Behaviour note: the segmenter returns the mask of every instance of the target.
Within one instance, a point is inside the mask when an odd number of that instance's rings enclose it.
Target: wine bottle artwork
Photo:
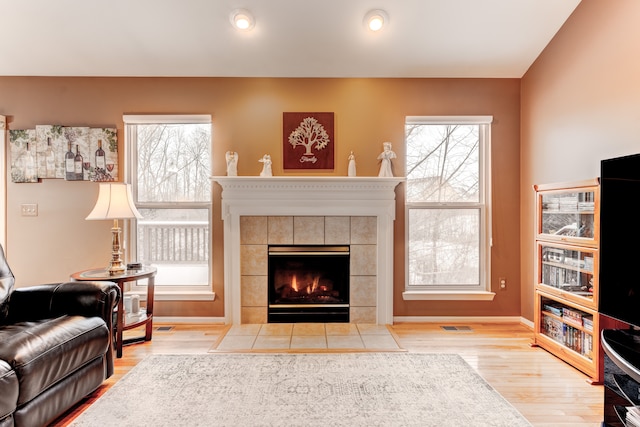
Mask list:
[[[74,157],[74,166],[75,180],[83,180],[83,157],[80,153],[78,144],[76,144],[76,153]]]
[[[65,180],[76,180],[75,167],[74,163],[75,161],[75,155],[72,150],[72,145],[70,141],[68,143],[68,150],[65,155]]]
[[[55,178],[55,168],[56,170],[55,161],[55,153],[53,149],[51,141],[51,137],[47,137],[47,146],[45,154],[45,177],[50,178]]]
[[[106,159],[105,152],[102,147],[102,140],[98,140],[98,148],[95,153],[95,167],[97,171],[96,172],[100,171],[104,173],[104,172],[106,168]]]
[[[29,143],[26,143],[25,162],[25,182],[35,182],[37,179],[35,159],[34,155],[30,149],[31,148]]]
[[[53,179],[60,178],[70,181],[84,181],[105,182],[118,180],[118,153],[117,128],[101,128],[77,127],[58,125],[36,125],[36,129],[16,130],[9,130],[9,149],[11,164],[11,182],[38,182],[42,179]],[[33,162],[33,170],[25,168]]]
[[[30,130],[9,130],[8,146],[11,156],[11,181],[15,183],[37,183],[39,178],[36,149],[36,135],[35,130]]]
[[[91,153],[89,157],[85,156],[85,162],[90,160],[91,164],[90,170],[85,174],[85,178],[95,182],[108,182],[117,180],[117,133],[116,129],[108,128],[95,128],[90,130],[90,144],[87,151]]]

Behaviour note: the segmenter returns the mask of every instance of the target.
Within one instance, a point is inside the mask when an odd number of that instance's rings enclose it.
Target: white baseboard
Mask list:
[[[195,324],[224,324],[225,322],[224,317],[172,317],[168,316],[166,317],[154,316],[153,318],[154,322],[161,323],[171,323],[186,324],[190,323]]]
[[[534,325],[532,321],[520,316],[393,316],[394,323],[520,323],[532,329]],[[225,324],[225,317],[166,317],[154,316],[154,321],[158,323],[198,324]]]
[[[521,323],[528,327],[532,330],[534,329],[534,325],[533,321],[527,319],[523,317],[521,319]]]
[[[533,328],[533,323],[520,316],[393,316],[394,323],[522,323]]]

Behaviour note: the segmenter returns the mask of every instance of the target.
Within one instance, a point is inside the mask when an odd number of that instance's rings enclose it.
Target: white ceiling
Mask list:
[[[0,76],[170,76],[295,77],[476,77],[519,78],[524,74],[580,2],[575,0],[194,0],[0,0]],[[376,8],[385,9],[390,18],[390,25],[375,35],[365,30],[362,23],[365,13]],[[255,28],[249,33],[238,32],[231,27],[229,16],[232,10],[242,7],[251,10],[256,20]]]

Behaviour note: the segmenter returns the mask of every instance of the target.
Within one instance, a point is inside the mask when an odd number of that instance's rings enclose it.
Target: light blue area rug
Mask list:
[[[386,426],[456,427],[483,426],[515,427],[531,425],[521,415],[474,371],[459,355],[444,354],[382,353],[337,353],[333,354],[218,354],[196,355],[153,355],[144,359],[75,420],[71,426],[229,426]]]

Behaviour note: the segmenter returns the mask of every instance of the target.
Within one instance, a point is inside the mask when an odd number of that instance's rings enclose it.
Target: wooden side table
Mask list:
[[[82,281],[111,281],[117,283],[120,288],[122,296],[117,307],[116,336],[116,354],[117,358],[122,358],[122,345],[144,341],[151,341],[152,335],[155,276],[158,270],[154,267],[148,266],[144,266],[140,269],[132,270],[127,270],[120,274],[112,275],[105,269],[93,269],[76,272],[71,275],[71,280]],[[148,279],[147,286],[147,297],[145,309],[140,308],[140,315],[132,319],[126,319],[124,311],[124,284],[127,282],[141,280]],[[123,331],[138,327],[145,324],[145,335],[140,337],[136,337],[123,340]]]

